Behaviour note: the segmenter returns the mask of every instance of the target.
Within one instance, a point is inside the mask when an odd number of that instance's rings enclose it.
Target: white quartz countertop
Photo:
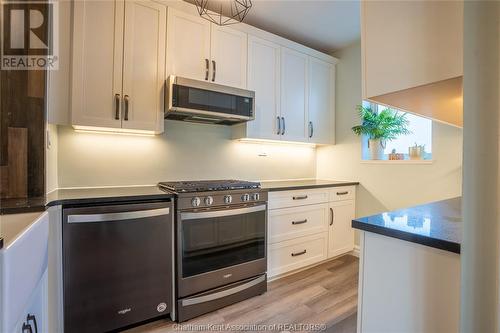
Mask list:
[[[26,213],[16,214],[0,215],[0,237],[3,238],[3,248],[7,248],[11,244],[18,238],[34,223],[44,214],[48,214],[44,211],[40,212]]]

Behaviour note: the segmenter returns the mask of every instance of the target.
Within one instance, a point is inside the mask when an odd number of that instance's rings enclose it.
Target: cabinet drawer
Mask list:
[[[328,204],[324,203],[325,204],[320,204],[270,210],[268,223],[269,235],[268,240],[269,244],[321,232],[328,232]]]
[[[291,207],[323,203],[328,202],[329,198],[329,189],[308,189],[304,190],[284,191],[274,192],[270,192],[268,201],[269,209],[273,209]]]
[[[339,187],[331,188],[330,191],[330,201],[334,201],[351,200],[355,199],[355,186],[347,186],[345,187]]]
[[[327,258],[327,233],[321,233],[313,235],[302,237],[274,244],[269,245],[268,262],[268,275],[273,276],[304,267],[321,261]]]

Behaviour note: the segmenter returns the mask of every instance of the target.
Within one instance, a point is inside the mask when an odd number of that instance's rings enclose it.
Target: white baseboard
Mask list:
[[[359,258],[360,252],[360,247],[359,245],[355,245],[353,250],[352,250],[351,254]]]

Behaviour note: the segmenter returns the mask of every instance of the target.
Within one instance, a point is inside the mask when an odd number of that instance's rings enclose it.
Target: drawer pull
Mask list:
[[[293,200],[303,200],[308,198],[308,197],[307,195],[303,195],[301,196],[293,196]]]
[[[337,195],[346,195],[350,192],[347,191],[343,191],[345,192],[336,192]]]
[[[297,225],[307,223],[307,219],[303,219],[305,220],[297,221],[292,221],[292,225]]]
[[[295,253],[291,253],[291,256],[294,257],[306,254],[307,250],[303,250],[303,251]]]

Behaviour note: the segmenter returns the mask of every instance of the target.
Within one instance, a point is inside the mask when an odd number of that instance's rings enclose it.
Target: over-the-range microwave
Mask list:
[[[165,118],[169,119],[195,122],[231,125],[248,121],[255,119],[255,92],[243,89],[236,88],[203,81],[195,80],[172,75],[167,80]]]

